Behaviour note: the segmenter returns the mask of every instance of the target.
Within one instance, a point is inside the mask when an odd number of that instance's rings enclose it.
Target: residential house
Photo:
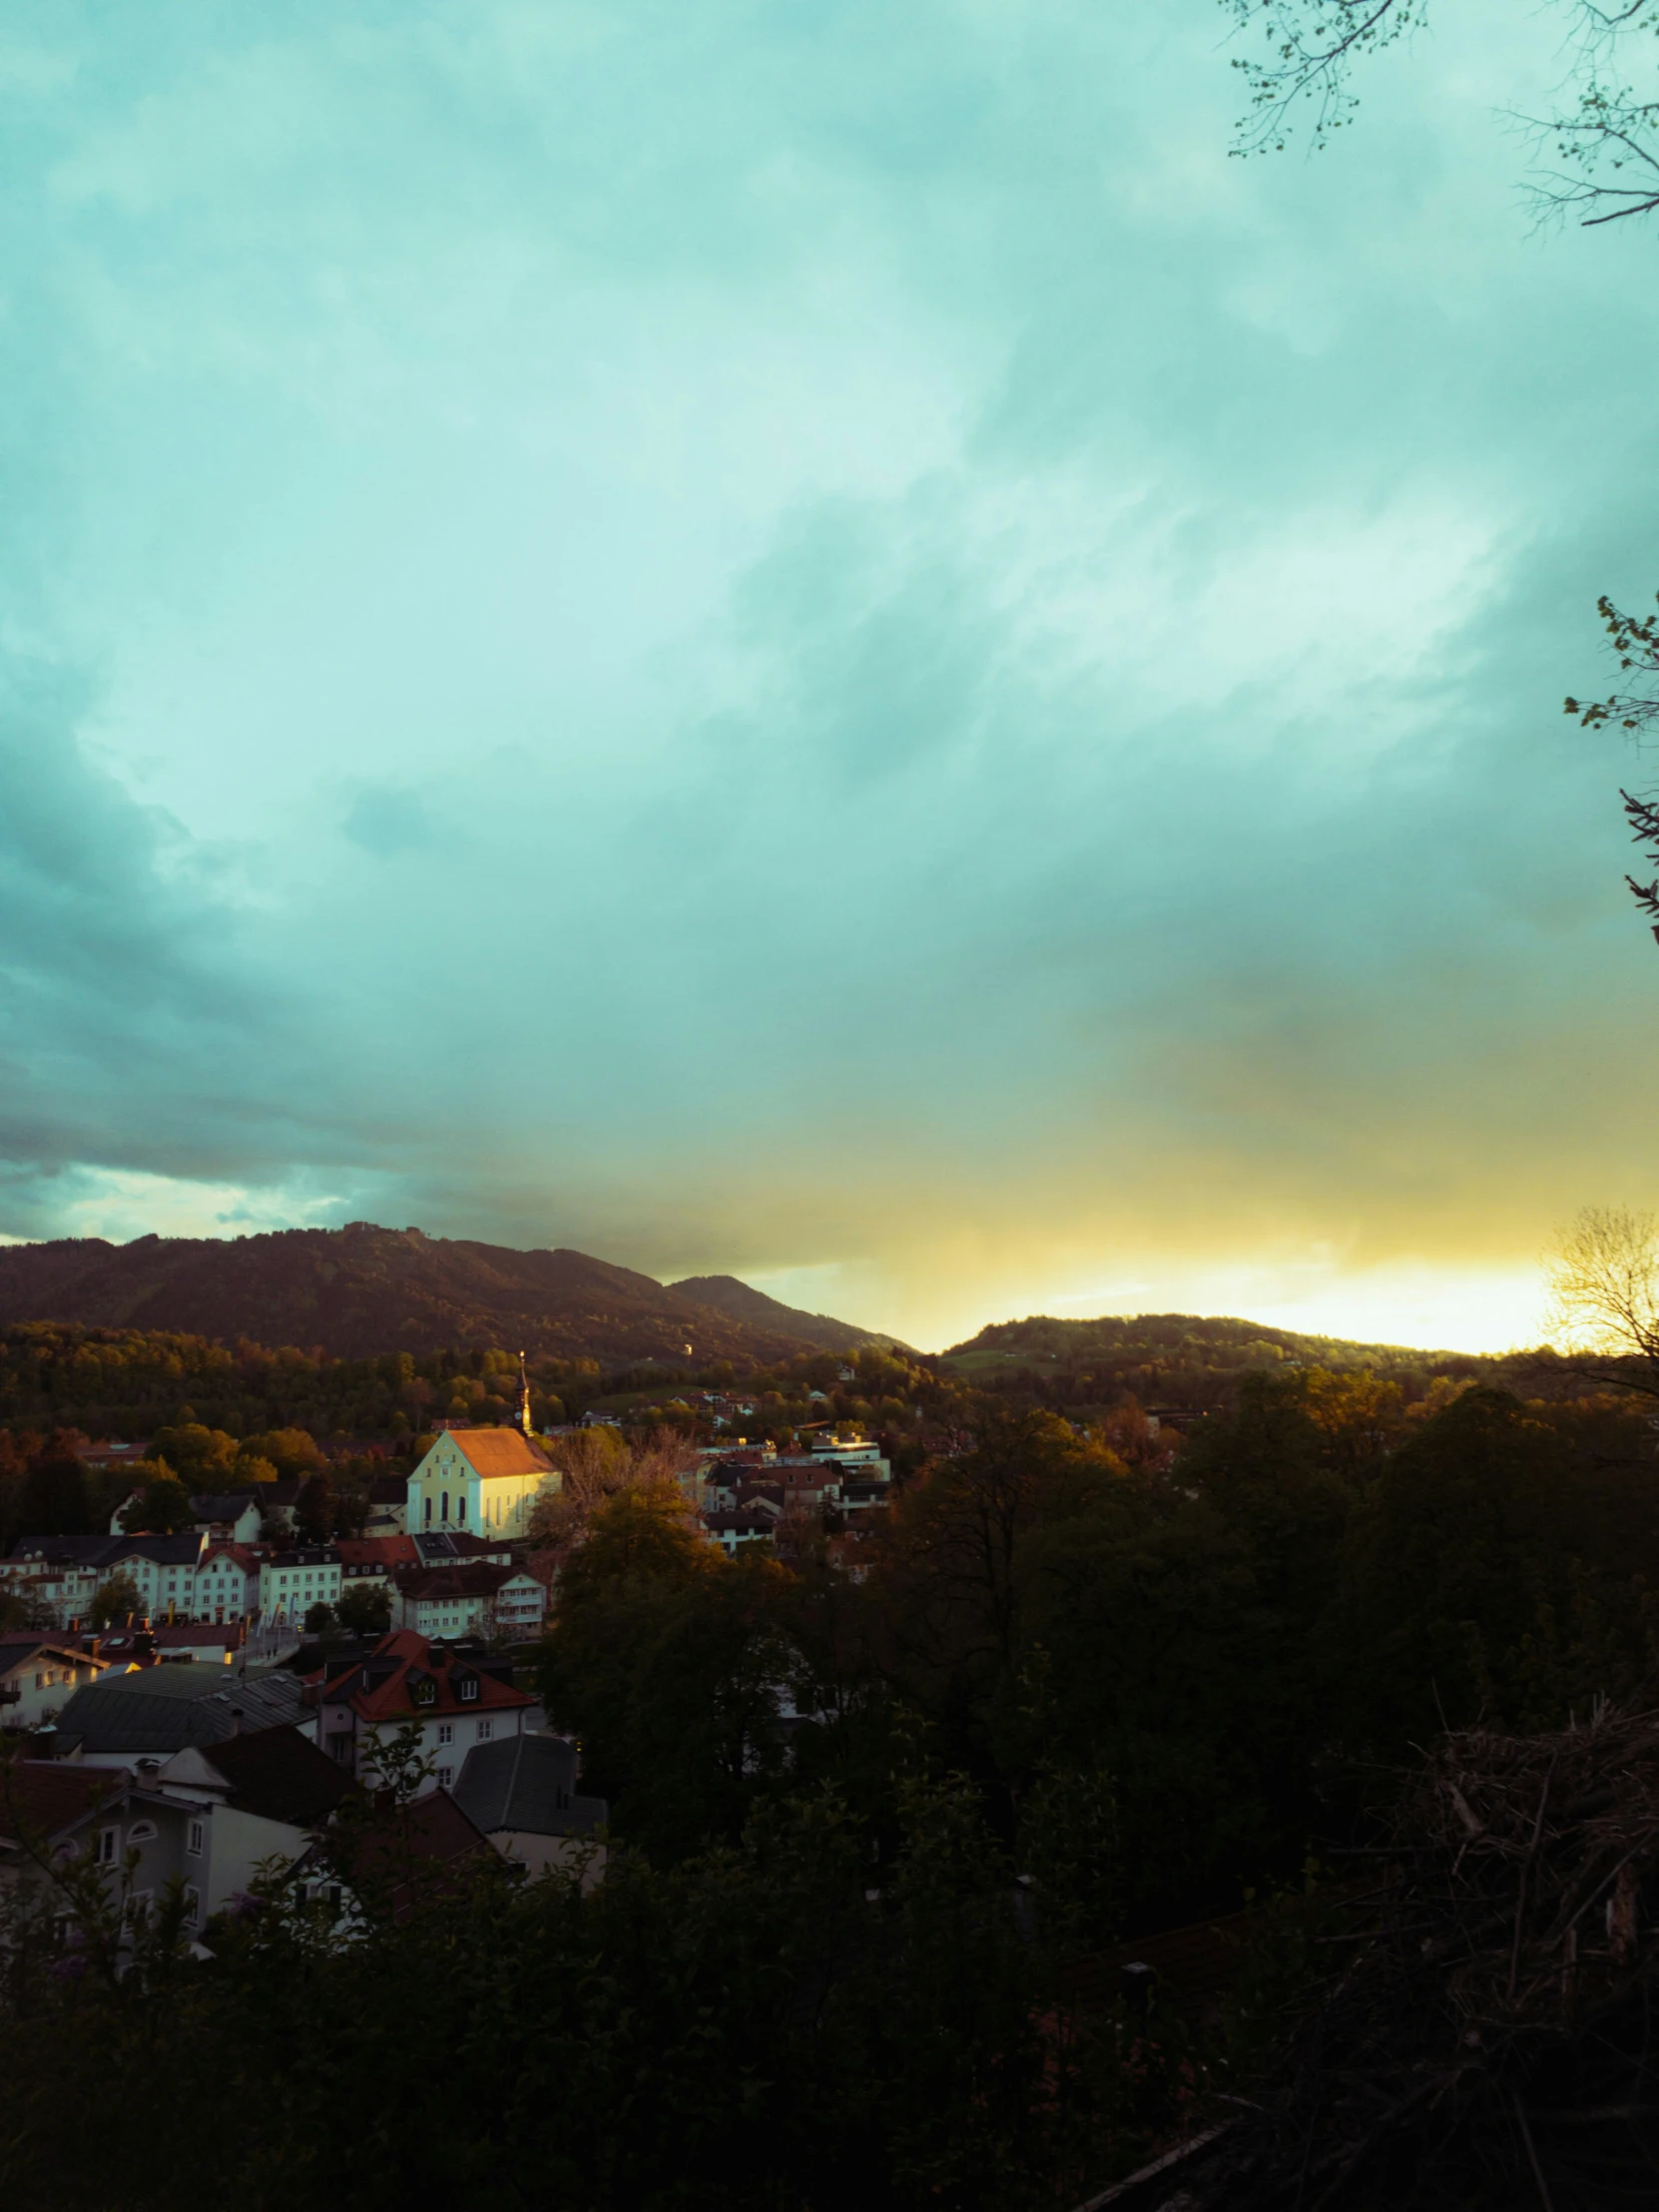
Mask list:
[[[442,1430],[407,1480],[405,1527],[410,1534],[446,1531],[497,1537],[526,1535],[533,1503],[545,1485],[557,1486],[560,1477],[539,1445],[519,1429],[510,1427],[454,1427]]]
[[[90,1469],[100,1472],[119,1471],[135,1468],[148,1457],[150,1449],[148,1442],[130,1442],[108,1439],[94,1443],[77,1437],[75,1447],[77,1457]]]
[[[401,1571],[396,1578],[396,1616],[398,1625],[431,1637],[512,1630],[529,1637],[539,1633],[545,1617],[547,1594],[545,1585],[526,1569],[480,1562]]]
[[[342,1583],[342,1563],[337,1546],[327,1544],[270,1551],[262,1560],[260,1574],[260,1612],[263,1623],[284,1625],[302,1624],[307,1611],[315,1604],[337,1605]]]
[[[253,1544],[259,1540],[264,1516],[263,1491],[269,1485],[255,1485],[245,1490],[223,1494],[208,1493],[192,1497],[191,1502],[197,1528],[209,1537],[244,1544]]]
[[[783,1509],[769,1499],[757,1497],[739,1506],[705,1511],[700,1518],[706,1534],[732,1555],[741,1546],[773,1540]]]
[[[407,1493],[407,1478],[399,1473],[372,1476],[368,1486],[368,1514],[364,1526],[364,1534],[370,1536],[397,1535],[405,1532]]]
[[[513,1739],[479,1744],[468,1752],[454,1791],[455,1801],[504,1858],[533,1876],[569,1862],[609,1822],[606,1800],[578,1794],[579,1760],[575,1745],[555,1735],[531,1733]],[[602,1872],[605,1854],[600,1846],[588,1870],[592,1879]]]
[[[296,1879],[307,1899],[330,1906],[336,1917],[336,1935],[348,1937],[360,1932],[368,1916],[365,1908],[371,1903],[397,1922],[405,1921],[418,1904],[449,1901],[463,1891],[470,1871],[494,1859],[490,1844],[447,1791],[438,1788],[408,1803],[376,1807],[370,1821],[347,1840],[337,1832],[325,1842],[319,1842],[296,1869]]]
[[[106,1874],[106,1886],[135,1910],[156,1905],[175,1884],[185,1900],[187,1928],[199,1933],[211,1916],[248,1889],[261,1866],[299,1859],[353,1783],[293,1726],[279,1726],[203,1749],[191,1747],[161,1762],[151,1757],[133,1768],[98,1768],[74,1762],[18,1762],[0,1776],[0,1878],[49,1882],[48,1867],[59,1854],[90,1857]]]
[[[0,1768],[0,1885],[49,1890],[53,1866],[81,1858],[102,1870],[106,1892],[118,1896],[125,1885],[153,1897],[169,1876],[163,1874],[188,1816],[171,1808],[159,1815],[147,1803],[136,1819],[129,1809],[137,1786],[131,1772],[90,1769],[51,1761],[15,1760]],[[124,1863],[129,1849],[137,1856],[137,1869],[130,1875]],[[165,1842],[160,1833],[165,1822],[170,1832]]]
[[[186,1834],[186,1855],[201,1862],[196,1876],[206,1917],[249,1889],[258,1869],[276,1860],[290,1865],[301,1858],[353,1785],[352,1778],[320,1752],[299,1726],[279,1725],[181,1750],[154,1770],[153,1789],[195,1807],[195,1817]]]
[[[93,1681],[105,1670],[106,1662],[65,1643],[31,1632],[0,1635],[0,1728],[34,1729],[54,1720],[75,1689]]]
[[[434,1644],[418,1633],[403,1628],[382,1638],[368,1657],[331,1661],[306,1683],[316,1707],[315,1737],[321,1749],[340,1766],[371,1785],[379,1776],[376,1752],[406,1726],[414,1730],[419,1754],[432,1770],[421,1783],[421,1792],[451,1788],[465,1754],[477,1744],[511,1738],[540,1723],[541,1709],[532,1697],[514,1686],[511,1663]]]

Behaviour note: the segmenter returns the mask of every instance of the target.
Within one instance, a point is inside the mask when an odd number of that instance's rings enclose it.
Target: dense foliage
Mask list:
[[[160,1959],[114,1984],[21,1949],[10,1986],[15,2113],[0,2184],[17,2205],[143,2204],[199,2188],[289,2206],[439,2195],[454,2204],[1013,2205],[1075,2202],[1169,2128],[1221,2062],[1108,2015],[1076,2023],[1066,2001],[1074,1962],[1110,1941],[1300,1883],[1307,1864],[1355,1842],[1387,1775],[1443,1727],[1557,1728],[1601,1694],[1637,1692],[1654,1677],[1659,1528],[1655,1430],[1618,1399],[1528,1399],[1484,1384],[1278,1363],[1237,1380],[1232,1407],[1194,1425],[1179,1450],[1126,1399],[1092,1425],[870,1349],[842,1376],[802,1358],[763,1378],[782,1408],[861,1405],[907,1446],[894,1502],[848,1572],[830,1539],[728,1559],[698,1537],[671,1475],[603,1488],[570,1545],[538,1672],[551,1717],[583,1738],[586,1787],[612,1801],[611,1862],[599,1888],[483,1873],[343,1946],[279,1902],[210,1934],[211,1960]],[[307,1463],[308,1434],[174,1420],[152,1447],[183,1473]],[[130,2155],[165,2069],[216,2082],[238,2127],[176,2130],[134,2179]],[[99,2051],[100,2123],[67,2146],[58,2122],[73,2051]],[[20,1474],[34,1506],[74,1491],[78,1461],[45,1443]],[[635,1471],[660,1448],[638,1422]]]

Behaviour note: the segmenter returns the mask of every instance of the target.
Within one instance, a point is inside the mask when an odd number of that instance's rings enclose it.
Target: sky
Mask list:
[[[571,1245],[664,1278],[719,1271],[932,1349],[1020,1313],[1217,1312],[1370,1340],[1497,1350],[1538,1335],[1541,1250],[1581,1206],[1658,1204],[1659,951],[1628,901],[1618,789],[1642,764],[1562,717],[1561,695],[1608,688],[1594,601],[1653,592],[1659,240],[1633,229],[1537,231],[1515,189],[1526,153],[1503,112],[1544,105],[1561,76],[1560,14],[1467,0],[1368,71],[1358,124],[1320,156],[1229,157],[1241,86],[1216,0],[293,0],[282,8],[13,0],[0,39],[0,1235],[221,1234],[361,1219],[522,1246]]]

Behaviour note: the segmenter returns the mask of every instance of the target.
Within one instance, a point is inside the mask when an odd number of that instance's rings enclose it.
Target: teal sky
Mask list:
[[[932,1346],[1011,1313],[1207,1309],[1406,1341],[1504,1346],[1535,1329],[1539,1247],[1580,1205],[1659,1202],[1649,1103],[1659,1071],[1659,953],[1627,902],[1617,787],[1640,768],[1560,715],[1561,694],[1603,685],[1593,601],[1655,590],[1659,240],[1632,232],[1531,234],[1500,109],[1541,105],[1561,69],[1558,19],[1479,0],[1370,71],[1360,125],[1318,159],[1229,160],[1238,85],[1215,0],[830,0],[94,6],[14,0],[0,32],[0,1232],[128,1235],[367,1219],[519,1244],[568,1243],[661,1275],[720,1270]]]

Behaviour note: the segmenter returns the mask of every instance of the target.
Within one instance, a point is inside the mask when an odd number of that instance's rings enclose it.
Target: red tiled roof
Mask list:
[[[19,1828],[28,1828],[50,1840],[105,1802],[123,1794],[131,1779],[126,1769],[88,1769],[51,1762],[0,1760],[0,1839],[16,1844]]]
[[[258,1568],[261,1554],[255,1549],[244,1543],[221,1539],[210,1541],[203,1553],[201,1565],[216,1557],[227,1557],[243,1568],[245,1572]]]
[[[492,1845],[448,1793],[440,1789],[395,1810],[387,1809],[368,1827],[349,1853],[346,1873],[360,1886],[376,1888],[401,1869],[406,1879],[394,1882],[388,1894],[394,1920],[404,1921],[420,1899],[430,1900],[454,1894],[466,1875],[450,1871],[463,1869],[468,1862],[496,1863]]]
[[[474,1666],[468,1659],[434,1648],[427,1638],[407,1629],[384,1636],[369,1657],[329,1679],[322,1673],[309,1677],[319,1704],[348,1704],[361,1720],[371,1726],[392,1724],[416,1716],[519,1710],[532,1706],[535,1699]],[[469,1680],[475,1685],[474,1695],[462,1701],[459,1685]],[[417,1699],[415,1691],[430,1685],[430,1694]],[[444,1573],[445,1582],[461,1570],[451,1569]]]
[[[387,1569],[418,1563],[419,1553],[413,1536],[404,1533],[386,1536],[336,1539],[335,1546],[342,1564],[348,1566],[378,1565]]]
[[[395,1580],[401,1595],[418,1599],[492,1595],[519,1572],[510,1566],[470,1563],[397,1574]]]

